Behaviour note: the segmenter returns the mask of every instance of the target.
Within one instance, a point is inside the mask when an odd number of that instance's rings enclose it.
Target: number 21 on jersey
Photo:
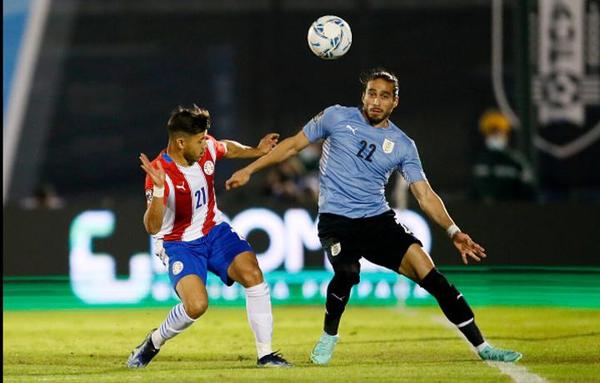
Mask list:
[[[195,208],[197,209],[206,204],[207,203],[206,192],[204,187],[202,187],[202,188],[196,191],[194,195],[195,195],[196,199],[196,204]]]

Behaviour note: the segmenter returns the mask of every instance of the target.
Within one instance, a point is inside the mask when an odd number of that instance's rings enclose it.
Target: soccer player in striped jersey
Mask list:
[[[195,105],[190,108],[179,107],[172,113],[167,125],[169,139],[168,146],[151,163],[145,154],[140,155],[141,167],[147,173],[145,186],[147,209],[142,220],[147,231],[152,236],[158,250],[157,254],[168,268],[169,278],[181,302],[171,310],[162,324],[150,332],[141,344],[132,351],[127,363],[130,368],[145,367],[159,351],[163,344],[190,326],[206,311],[208,304],[206,285],[207,270],[213,273],[229,286],[238,281],[245,289],[248,321],[255,336],[259,367],[287,367],[292,366],[279,353],[273,352],[271,344],[273,325],[269,288],[264,279],[252,247],[225,221],[217,206],[214,187],[215,162],[224,158],[254,158],[268,153],[277,144],[278,134],[271,133],[265,136],[255,149],[230,140],[218,140],[207,134],[210,124],[210,115],[208,111]]]
[[[362,107],[331,106],[314,117],[296,135],[281,142],[272,152],[234,173],[226,183],[227,190],[247,184],[251,175],[261,169],[285,160],[307,147],[309,143],[324,139],[320,167],[319,218],[318,231],[321,242],[335,273],[327,289],[324,331],[311,354],[311,361],[316,364],[329,363],[338,340],[338,327],[353,286],[360,282],[360,257],[410,278],[435,297],[445,315],[465,336],[476,349],[481,359],[509,362],[517,361],[522,355],[517,352],[499,349],[486,342],[474,320],[474,314],[463,296],[438,270],[418,239],[405,227],[395,221],[395,215],[385,199],[384,189],[392,172],[400,171],[423,211],[447,232],[465,264],[471,259],[478,262],[486,256],[484,249],[458,228],[446,210],[442,201],[431,187],[424,174],[415,143],[388,118],[398,103],[398,82],[395,75],[383,69],[374,69],[361,78],[363,86]]]

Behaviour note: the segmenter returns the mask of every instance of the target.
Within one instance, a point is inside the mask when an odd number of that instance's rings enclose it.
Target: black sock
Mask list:
[[[452,285],[447,280],[435,267],[423,278],[419,285],[436,298],[440,307],[448,319],[455,324],[473,346],[478,346],[484,342],[483,337],[474,320],[474,314],[466,301],[460,292]]]
[[[462,327],[458,327],[459,329],[471,344],[476,347],[483,343],[484,341],[483,337],[478,327],[475,323],[474,321]]]
[[[324,331],[330,335],[337,335],[340,321],[350,296],[352,285],[346,281],[340,276],[336,274],[329,284],[327,289],[326,306],[326,312],[324,322]]]

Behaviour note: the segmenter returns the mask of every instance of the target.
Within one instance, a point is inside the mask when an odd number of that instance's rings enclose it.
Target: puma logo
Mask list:
[[[181,185],[175,185],[176,188],[179,189],[183,191],[185,191],[185,184],[186,183],[182,182]]]
[[[353,135],[356,135],[357,128],[353,128],[352,126],[348,125],[346,125],[346,128],[350,129],[352,131]]]
[[[343,302],[343,300],[345,297],[346,296],[338,297],[336,294],[332,293],[331,294],[332,296],[339,300]]]

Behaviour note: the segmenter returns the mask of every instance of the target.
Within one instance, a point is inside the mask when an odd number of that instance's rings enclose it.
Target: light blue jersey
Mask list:
[[[304,126],[303,131],[311,143],[324,138],[320,166],[319,212],[340,215],[351,218],[369,217],[381,214],[390,209],[385,197],[385,187],[393,170],[399,170],[409,184],[421,180],[426,180],[414,141],[390,121],[388,128],[378,128],[371,126],[357,107],[345,107],[337,105],[327,108]]]

